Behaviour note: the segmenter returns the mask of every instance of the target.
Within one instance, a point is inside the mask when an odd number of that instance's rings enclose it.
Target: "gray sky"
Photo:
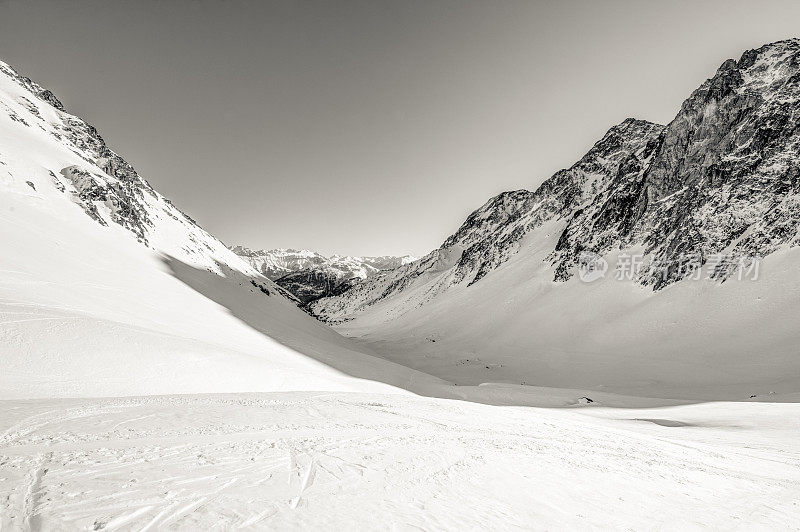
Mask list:
[[[665,123],[675,115],[682,100],[728,57],[738,57],[745,49],[800,34],[800,1],[483,1],[392,0],[295,2],[289,1],[82,1],[0,0],[0,57],[55,92],[70,111],[86,119],[160,191],[224,242],[259,248],[304,247],[327,253],[368,254],[423,254],[438,246],[472,210],[505,189],[534,188],[556,170],[570,165],[611,126],[629,116]]]

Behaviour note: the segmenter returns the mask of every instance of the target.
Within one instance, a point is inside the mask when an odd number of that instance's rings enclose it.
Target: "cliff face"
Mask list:
[[[686,260],[705,265],[712,255],[719,263],[712,276],[723,281],[733,273],[735,266],[772,253],[782,245],[797,246],[800,209],[800,139],[798,125],[800,118],[800,41],[791,39],[745,52],[738,61],[728,60],[684,102],[679,113],[663,130],[647,152],[624,162],[611,186],[580,211],[571,216],[566,231],[556,250],[557,278],[566,279],[578,253],[584,249],[602,254],[615,247],[625,248],[641,243],[650,258],[637,280],[658,289],[681,279],[687,273]]]

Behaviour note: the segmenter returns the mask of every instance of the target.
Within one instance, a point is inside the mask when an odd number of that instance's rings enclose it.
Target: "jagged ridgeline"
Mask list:
[[[584,249],[602,254],[616,247],[625,249],[641,244],[657,265],[644,268],[638,281],[658,288],[680,280],[687,272],[680,262],[685,256],[704,263],[712,256],[723,254],[725,259],[712,275],[723,281],[735,271],[729,265],[769,255],[783,245],[796,246],[800,241],[797,230],[800,210],[800,40],[793,39],[745,52],[739,60],[728,60],[684,102],[676,118],[646,141],[645,148],[629,153],[610,177],[605,187],[584,205],[577,205],[555,251],[556,279],[569,278],[577,254]]]
[[[66,199],[81,209],[95,222],[111,230],[122,228],[143,245],[155,251],[205,269],[220,272],[226,266],[250,275],[257,275],[249,266],[159,193],[122,157],[109,148],[97,129],[78,117],[69,114],[53,93],[18,72],[7,64],[0,62],[0,113],[5,113],[11,120],[9,147],[0,154],[0,162],[7,170],[12,180],[24,175],[30,176],[43,171],[45,175],[33,179],[41,184],[38,193],[46,193],[51,186],[60,194],[59,199]]]
[[[35,96],[52,107],[49,117],[44,116],[39,106],[21,94],[15,100],[34,116],[34,120],[27,120],[4,102],[0,103],[11,117],[26,126],[40,128],[57,141],[68,146],[72,152],[86,162],[85,168],[75,165],[60,169],[60,177],[51,171],[54,184],[65,193],[68,185],[75,202],[81,206],[90,217],[102,225],[106,225],[106,220],[98,210],[98,204],[103,204],[112,220],[132,232],[141,243],[147,244],[147,227],[152,225],[144,205],[146,195],[153,199],[157,197],[155,191],[121,156],[109,149],[96,129],[81,119],[69,114],[53,93],[26,77],[19,74],[10,66],[0,62],[0,72],[13,79]]]
[[[730,58],[683,103],[676,117],[666,126],[629,118],[609,130],[575,165],[557,172],[533,192],[525,190],[502,193],[471,214],[464,223],[442,246],[417,262],[363,282],[339,297],[322,300],[313,306],[318,314],[333,320],[346,319],[352,313],[398,293],[426,273],[439,272],[441,278],[423,297],[429,298],[453,285],[476,283],[516,253],[523,238],[550,220],[562,220],[565,226],[546,260],[552,265],[552,279],[565,282],[575,275],[580,254],[587,251],[602,255],[618,250],[643,249],[644,263],[634,281],[657,290],[678,281],[690,273],[682,261],[691,260],[705,265],[711,256],[724,257],[711,275],[721,282],[733,275],[737,268],[756,257],[764,257],[784,246],[797,246],[800,205],[800,39],[790,39],[745,52],[738,61]]]

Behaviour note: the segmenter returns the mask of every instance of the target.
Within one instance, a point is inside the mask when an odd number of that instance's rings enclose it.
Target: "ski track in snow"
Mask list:
[[[661,528],[745,528],[796,529],[800,520],[800,444],[796,437],[799,419],[797,404],[713,403],[652,409],[495,407],[465,402],[376,394],[290,392],[284,393],[144,397],[140,398],[2,401],[0,420],[0,530],[77,529],[126,530],[190,529],[328,529],[337,526],[360,529],[526,529],[606,527]]]
[[[41,493],[42,483],[43,478],[47,471],[45,465],[49,460],[49,456],[40,456],[32,469],[28,472],[27,489],[24,496],[22,508],[23,522],[26,528],[30,530],[36,530],[40,529],[38,504]]]

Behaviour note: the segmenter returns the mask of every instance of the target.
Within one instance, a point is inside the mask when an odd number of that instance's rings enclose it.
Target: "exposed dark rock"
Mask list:
[[[146,208],[141,200],[142,190],[130,182],[124,182],[108,181],[102,176],[74,166],[62,169],[61,173],[74,187],[73,193],[75,200],[89,216],[102,225],[108,224],[98,210],[98,205],[103,204],[108,212],[111,220],[132,232],[140,242],[147,244],[147,229],[152,225]]]
[[[328,297],[342,294],[360,279],[340,279],[336,275],[323,270],[311,269],[298,270],[277,279],[275,283],[294,295],[305,305],[323,297]]]

